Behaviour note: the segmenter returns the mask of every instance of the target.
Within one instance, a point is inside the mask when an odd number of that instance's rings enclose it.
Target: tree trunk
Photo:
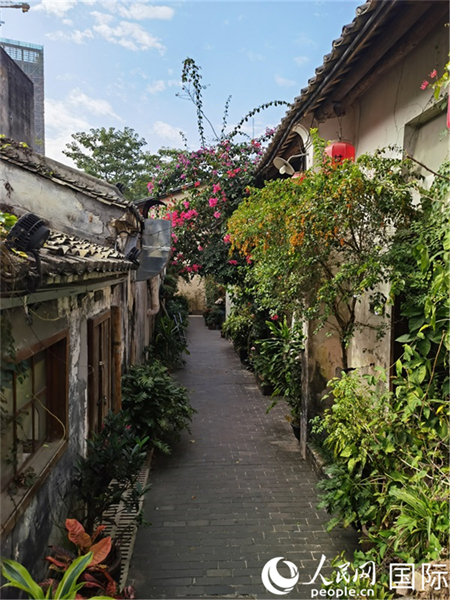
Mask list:
[[[342,338],[340,341],[342,353],[342,356],[343,370],[346,371],[348,370],[348,361],[347,348],[344,340]]]

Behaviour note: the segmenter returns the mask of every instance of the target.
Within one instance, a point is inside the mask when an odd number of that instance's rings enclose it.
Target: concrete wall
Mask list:
[[[34,147],[35,139],[34,100],[34,87],[32,82],[20,68],[8,55],[0,46],[0,133],[19,142],[25,142],[29,147]]]
[[[189,312],[192,314],[200,314],[206,309],[205,287],[203,278],[197,275],[195,275],[190,282],[186,282],[180,278],[178,285],[178,292],[189,300]]]
[[[46,177],[4,161],[0,161],[0,178],[11,184],[12,189],[6,190],[4,186],[0,186],[0,201],[6,205],[14,207],[17,214],[30,211],[49,222],[53,229],[88,240],[91,242],[104,245],[106,240],[115,240],[114,220],[122,218],[126,210],[125,206],[120,204],[114,205],[100,201],[96,198],[59,184]],[[42,158],[42,164],[47,173],[49,168],[48,161]],[[98,189],[103,192],[103,182],[95,180],[99,185]],[[78,176],[84,180],[86,176],[78,171]],[[90,180],[86,179],[85,184],[89,184]]]

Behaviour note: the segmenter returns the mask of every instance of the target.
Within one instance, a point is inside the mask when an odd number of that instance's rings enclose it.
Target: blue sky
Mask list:
[[[168,2],[154,3],[142,0],[28,0],[32,10],[25,14],[16,9],[3,9],[0,36],[43,45],[45,54],[46,134],[46,154],[52,158],[71,163],[61,152],[73,133],[95,127],[131,127],[147,140],[149,150],[156,151],[162,146],[183,147],[179,130],[184,132],[192,149],[198,145],[195,109],[188,101],[175,97],[180,90],[180,78],[183,60],[191,56],[202,69],[203,81],[208,87],[204,93],[205,113],[220,130],[225,100],[232,95],[228,122],[232,125],[253,107],[275,99],[291,102],[322,62],[324,54],[330,53],[332,40],[340,36],[342,27],[353,20],[356,8],[363,1],[322,1],[314,0],[251,2],[238,1]],[[286,108],[273,108],[258,115],[248,127],[248,133],[260,134],[268,126],[276,126],[285,113]]]

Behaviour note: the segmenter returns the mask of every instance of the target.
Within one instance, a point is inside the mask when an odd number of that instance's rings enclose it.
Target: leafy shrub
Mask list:
[[[298,421],[299,415],[299,401],[301,394],[301,353],[303,349],[303,336],[299,324],[289,326],[285,318],[278,323],[267,321],[266,324],[270,332],[270,337],[254,342],[258,350],[251,355],[252,364],[256,373],[260,375],[265,384],[271,385],[274,389],[273,396],[282,396],[290,406],[292,419]],[[275,399],[268,410],[277,404],[279,399]]]
[[[152,348],[149,353],[149,357],[153,356],[160,360],[165,366],[172,369],[185,363],[182,357],[183,353],[189,355],[182,327],[175,322],[174,319],[168,316],[163,316],[157,320],[155,332],[155,336]]]
[[[145,492],[138,480],[138,476],[147,457],[149,437],[140,437],[130,423],[127,415],[122,411],[116,414],[110,412],[104,422],[103,429],[87,441],[87,456],[79,458],[76,467],[76,474],[74,485],[77,497],[85,503],[87,514],[83,521],[87,530],[92,532],[95,522],[103,522],[103,516],[110,506],[123,502],[125,510],[136,509],[142,496]]]
[[[122,378],[122,404],[127,416],[128,421],[140,436],[148,437],[152,445],[165,453],[170,453],[170,447],[167,442],[169,436],[172,440],[174,435],[185,429],[189,431],[189,424],[196,411],[190,406],[188,391],[174,380],[170,375],[167,368],[160,361],[154,360],[146,364],[134,366]]]
[[[222,330],[227,338],[231,340],[235,348],[238,352],[242,350],[249,351],[249,341],[252,328],[252,322],[249,314],[243,313],[240,311],[233,311],[222,326]]]
[[[68,569],[57,586],[52,586],[53,580],[43,582],[48,584],[47,592],[44,591],[43,587],[35,582],[26,568],[14,560],[2,559],[2,576],[9,581],[4,587],[13,587],[23,591],[32,599],[43,600],[47,598],[55,600],[70,600],[76,597],[81,598],[80,591],[85,585],[85,583],[78,583],[79,577],[92,561],[93,557],[92,552],[77,558]],[[112,600],[110,596],[96,596],[91,600]]]
[[[176,294],[166,302],[166,307],[168,314],[172,319],[176,316],[176,317],[181,319],[181,323],[184,329],[188,326],[189,307],[189,303],[187,298],[182,295]]]

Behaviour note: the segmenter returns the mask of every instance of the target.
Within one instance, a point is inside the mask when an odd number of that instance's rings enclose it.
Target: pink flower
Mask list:
[[[246,256],[245,259],[246,257],[246,261],[248,264],[252,264],[252,261],[251,256]]]
[[[198,272],[200,268],[200,265],[194,264],[193,263],[192,268],[194,272]]]
[[[183,175],[180,175],[180,179],[186,179],[186,175],[185,174],[181,174]]]
[[[271,318],[271,320],[275,321],[279,319],[279,316],[277,315],[273,315]]]
[[[148,190],[150,194],[153,192],[154,186],[153,182],[149,182],[147,185]]]
[[[183,201],[183,206],[184,204],[185,208],[189,208],[190,203],[188,202],[190,201]]]
[[[238,263],[238,261],[236,260],[229,260],[228,263],[232,265],[237,265]]]
[[[215,207],[216,206],[218,201],[217,198],[215,198],[211,197],[208,202],[209,202],[209,206],[211,207]]]
[[[432,78],[435,78],[437,76],[437,72],[435,68],[434,70],[431,71],[429,75],[431,79]]]
[[[420,87],[421,90],[425,90],[428,87],[429,83],[427,80],[424,80]]]
[[[227,243],[231,243],[231,239],[230,234],[226,234],[223,239],[224,243],[229,244]]]
[[[219,219],[221,217],[221,213],[219,211],[215,211],[213,216],[217,219]]]
[[[200,182],[198,181],[194,183],[194,187],[199,187],[200,186]]]
[[[219,192],[221,188],[220,185],[221,184],[214,184],[213,187],[213,194],[215,194]]]
[[[199,245],[198,248],[199,251],[203,251],[203,247]]]

